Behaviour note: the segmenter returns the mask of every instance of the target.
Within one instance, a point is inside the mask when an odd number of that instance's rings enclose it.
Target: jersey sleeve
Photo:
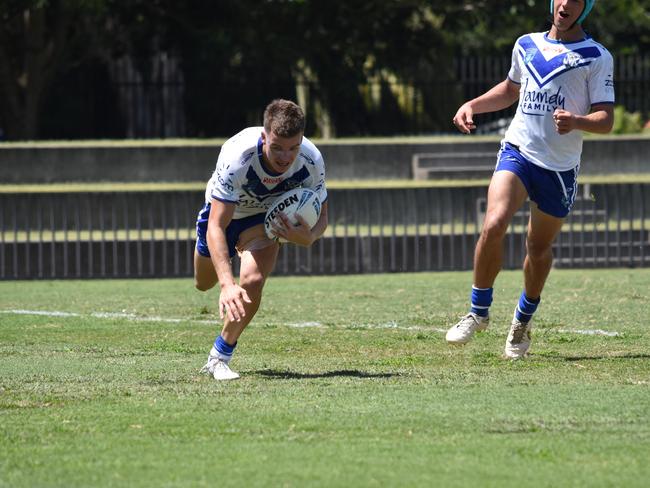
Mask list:
[[[236,171],[239,167],[236,160],[227,152],[222,152],[219,156],[214,175],[212,179],[211,198],[228,203],[238,203],[241,190],[241,185],[239,181],[239,173]]]
[[[507,76],[513,82],[517,84],[521,84],[521,71],[519,59],[519,38],[514,46],[512,51],[511,62],[511,66]]]
[[[613,104],[615,100],[613,62],[613,58],[609,52],[605,51],[602,56],[596,58],[592,64],[593,69],[589,71],[588,86],[590,101],[591,105],[604,103]]]
[[[327,199],[327,191],[325,181],[325,166],[324,161],[322,155],[319,155],[315,162],[314,167],[315,171],[313,179],[314,181],[312,188],[317,194],[321,202],[325,202]]]

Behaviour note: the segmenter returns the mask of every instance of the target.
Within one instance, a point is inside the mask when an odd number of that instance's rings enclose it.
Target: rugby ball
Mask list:
[[[311,228],[317,223],[321,212],[321,203],[317,195],[313,190],[306,188],[296,188],[286,192],[275,199],[266,212],[264,223],[266,235],[271,239],[281,242],[287,242],[286,240],[275,236],[272,232],[272,222],[279,222],[278,216],[281,212],[285,214],[292,223],[297,226],[298,222],[294,215],[301,215]]]

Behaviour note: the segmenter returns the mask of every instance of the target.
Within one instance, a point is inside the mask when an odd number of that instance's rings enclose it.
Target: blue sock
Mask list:
[[[470,299],[471,301],[471,312],[475,314],[486,318],[489,314],[489,308],[492,302],[493,291],[493,287],[487,288],[478,288],[472,285],[472,290]]]
[[[522,292],[516,310],[515,315],[516,319],[522,322],[529,322],[536,310],[541,300],[541,296],[535,299],[533,299],[527,296],[523,290]]]
[[[225,362],[230,361],[234,352],[235,346],[236,348],[237,343],[231,345],[226,342],[220,334],[216,339],[214,343],[214,348],[217,352],[218,357]]]

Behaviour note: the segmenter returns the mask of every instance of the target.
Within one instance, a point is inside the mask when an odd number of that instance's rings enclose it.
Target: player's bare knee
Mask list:
[[[241,277],[240,281],[240,285],[250,293],[248,294],[260,294],[264,286],[266,280],[262,273],[251,273]]]
[[[498,240],[502,238],[505,234],[507,230],[509,224],[507,220],[498,216],[494,216],[490,218],[486,218],[483,228],[482,233],[482,238],[489,241],[494,240]]]
[[[534,261],[538,261],[545,260],[552,256],[552,248],[551,244],[541,243],[537,243],[533,241],[527,239],[526,244],[526,249],[528,257]]]
[[[210,283],[202,281],[199,280],[195,278],[195,288],[200,291],[207,291],[214,287],[215,283]]]

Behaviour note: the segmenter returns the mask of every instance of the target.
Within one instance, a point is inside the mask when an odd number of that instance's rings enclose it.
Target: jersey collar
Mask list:
[[[257,155],[260,162],[260,165],[265,172],[270,176],[276,177],[282,175],[283,173],[276,172],[267,166],[263,157],[263,143],[261,135],[257,143]]]
[[[544,33],[544,38],[547,42],[555,44],[566,44],[564,45],[580,43],[590,39],[590,37],[585,31],[585,35],[582,39],[574,41],[564,41],[560,40],[552,39],[548,37],[549,33],[549,31],[548,31]]]

